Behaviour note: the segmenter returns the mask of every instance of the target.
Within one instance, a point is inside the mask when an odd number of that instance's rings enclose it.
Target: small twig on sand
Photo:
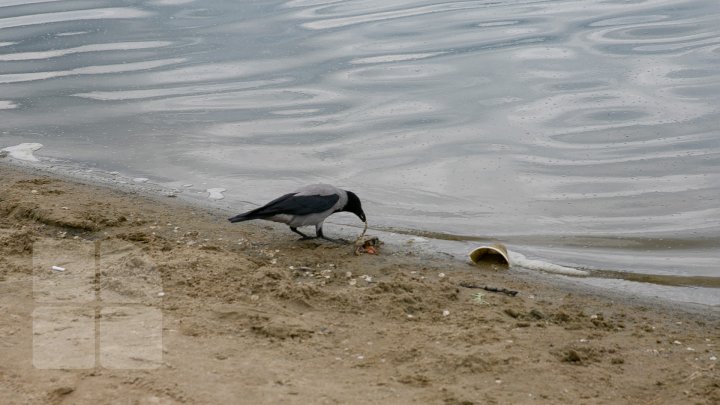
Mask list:
[[[510,296],[516,296],[519,292],[514,290],[510,290],[505,288],[500,288],[485,286],[478,285],[466,282],[459,283],[461,287],[476,289],[481,289],[492,292],[503,293]]]

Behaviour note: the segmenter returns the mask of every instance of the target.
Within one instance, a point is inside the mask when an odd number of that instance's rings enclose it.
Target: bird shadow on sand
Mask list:
[[[336,239],[316,238],[312,237],[310,238],[300,238],[296,240],[296,243],[306,246],[321,247],[335,247],[339,248],[347,246],[351,246],[353,242],[346,239],[340,238]]]

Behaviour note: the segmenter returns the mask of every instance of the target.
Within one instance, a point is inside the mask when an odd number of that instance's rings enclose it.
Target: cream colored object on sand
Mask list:
[[[480,263],[499,264],[510,268],[510,259],[506,247],[502,244],[498,243],[493,245],[481,246],[476,248],[469,253],[469,257],[472,262],[478,264]]]

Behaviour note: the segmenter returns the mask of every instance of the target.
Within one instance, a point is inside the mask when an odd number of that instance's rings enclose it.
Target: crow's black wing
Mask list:
[[[299,196],[294,194],[290,194],[279,198],[267,204],[262,211],[270,213],[273,215],[278,214],[305,215],[323,212],[331,208],[336,204],[340,197],[336,194],[326,195],[313,195]]]
[[[282,214],[295,215],[306,215],[326,211],[336,204],[340,197],[336,194],[326,195],[315,195],[299,196],[294,193],[290,193],[282,196],[274,200],[263,206],[237,216],[231,219],[232,222],[270,217],[276,215]]]

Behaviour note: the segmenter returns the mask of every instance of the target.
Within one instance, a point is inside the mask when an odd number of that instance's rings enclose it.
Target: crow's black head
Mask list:
[[[342,210],[343,211],[354,213],[356,215],[364,222],[366,222],[366,217],[361,205],[361,202],[357,195],[352,192],[348,191],[347,190],[348,200]]]

